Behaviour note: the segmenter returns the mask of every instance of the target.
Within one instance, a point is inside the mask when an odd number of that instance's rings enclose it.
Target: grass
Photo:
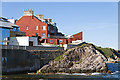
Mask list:
[[[100,51],[104,56],[108,58],[114,56],[115,56],[114,51],[113,49],[109,48],[104,48],[98,47],[90,43],[86,43],[84,44],[78,47],[80,47],[81,48],[87,46],[93,45],[96,49]]]
[[[84,44],[83,44],[77,48],[82,48],[86,46],[86,47],[94,44],[89,43],[86,43]]]
[[[81,64],[82,62],[82,60],[78,61],[80,62],[76,62],[76,64]]]
[[[53,60],[57,61],[60,60],[63,58],[63,55],[67,55],[68,53],[73,51],[73,50],[77,48],[81,48],[86,47],[92,45],[93,46],[99,51],[107,58],[114,56],[115,56],[114,51],[113,49],[109,48],[104,48],[98,47],[90,43],[85,43],[80,46],[73,48],[70,49],[66,52]],[[75,64],[79,63],[78,64],[82,62],[83,61],[80,61]]]
[[[101,52],[102,50],[103,55],[107,57],[108,58],[112,56],[113,55],[114,55],[113,49],[109,48],[103,48],[95,46],[97,47],[95,48]]]
[[[62,59],[64,54],[63,54],[59,56],[54,59],[54,61],[57,61]]]

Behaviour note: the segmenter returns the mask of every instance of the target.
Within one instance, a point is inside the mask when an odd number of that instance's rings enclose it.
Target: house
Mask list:
[[[40,38],[46,38],[51,36],[52,34],[53,36],[57,33],[54,32],[57,32],[56,26],[53,25],[56,23],[50,24],[50,22],[49,19],[44,19],[46,20],[40,19],[43,17],[39,15],[39,16],[38,18],[36,14],[36,16],[33,15],[33,11],[31,10],[24,10],[23,12],[23,16],[15,23],[19,26],[20,30],[21,31],[26,32],[26,36],[30,36],[30,37],[34,36],[38,36]],[[49,23],[47,23],[48,21]]]
[[[26,46],[37,46],[38,44],[38,42],[37,37],[31,37],[25,36],[22,36],[18,37],[10,37],[10,40],[9,45],[13,45]]]
[[[44,37],[41,41],[41,43],[47,43],[57,45],[63,44],[61,45],[66,44],[70,43],[70,39],[66,38],[67,37],[54,36],[53,37],[45,38]]]
[[[57,44],[55,45],[63,44],[67,44],[72,43],[72,41],[78,40],[82,40],[82,32],[80,32],[69,37],[70,38],[66,37],[65,36],[65,35],[60,32],[58,32],[58,29],[55,22],[52,22],[52,19],[48,18],[49,19],[44,19],[44,15],[39,14],[35,15],[33,15],[33,11],[31,10],[23,10],[23,16],[15,23],[19,26],[20,30],[21,31],[26,32],[26,36],[33,37],[38,37],[38,45],[40,45],[42,43]]]
[[[80,32],[71,36],[70,37],[71,40],[74,41],[79,40],[83,40],[83,36],[82,38],[83,32]]]
[[[6,18],[0,17],[0,38],[1,36],[0,41],[0,45],[8,45],[9,44],[10,32],[11,31],[18,31],[19,30],[19,26],[16,25],[8,21]]]
[[[78,33],[68,37],[62,36],[52,36],[48,38],[44,38],[40,41],[43,43],[46,43],[59,45],[62,44],[63,46],[63,44],[76,43],[82,43],[82,36],[83,32],[80,32]]]

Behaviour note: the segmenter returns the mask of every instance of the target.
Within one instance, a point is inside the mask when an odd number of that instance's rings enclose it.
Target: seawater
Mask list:
[[[58,74],[60,73],[54,74],[44,75],[38,74],[40,75],[36,74],[19,74],[5,75],[2,76],[3,79],[1,80],[120,80],[120,63],[107,63],[108,69],[109,70],[113,72],[113,73],[110,74],[106,73],[97,73],[97,72],[89,74],[81,73],[76,73],[70,74],[66,73]]]

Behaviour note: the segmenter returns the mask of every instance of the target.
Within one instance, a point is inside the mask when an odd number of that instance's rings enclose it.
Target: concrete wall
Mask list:
[[[37,46],[38,45],[37,38],[38,37],[25,37],[27,36],[23,37],[24,36],[20,37],[10,37],[10,40],[9,45],[14,45],[25,46],[29,46],[29,41],[32,41],[33,42],[33,46]]]
[[[3,74],[12,73],[28,72],[35,71],[37,70],[46,64],[48,64],[49,61],[54,59],[54,58],[59,56],[59,55],[63,54],[64,51],[56,50],[51,50],[53,51],[49,50],[42,51],[38,50],[40,51],[36,50],[26,51],[26,50],[10,49],[2,49],[2,70]]]
[[[7,49],[3,49],[2,52],[2,70],[3,74],[7,73],[11,73],[24,72],[33,71],[40,68],[40,60],[35,56],[29,52],[24,50],[15,50]]]
[[[25,46],[29,46],[29,37],[10,37],[10,40],[9,45],[16,45]]]

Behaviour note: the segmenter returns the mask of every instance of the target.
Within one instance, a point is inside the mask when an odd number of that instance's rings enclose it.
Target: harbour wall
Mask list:
[[[23,72],[27,72],[25,73],[35,71],[39,69],[46,64],[51,60],[52,60],[56,57],[57,57],[65,52],[62,50],[30,50],[14,49],[2,49],[2,73],[5,74],[18,73]]]

